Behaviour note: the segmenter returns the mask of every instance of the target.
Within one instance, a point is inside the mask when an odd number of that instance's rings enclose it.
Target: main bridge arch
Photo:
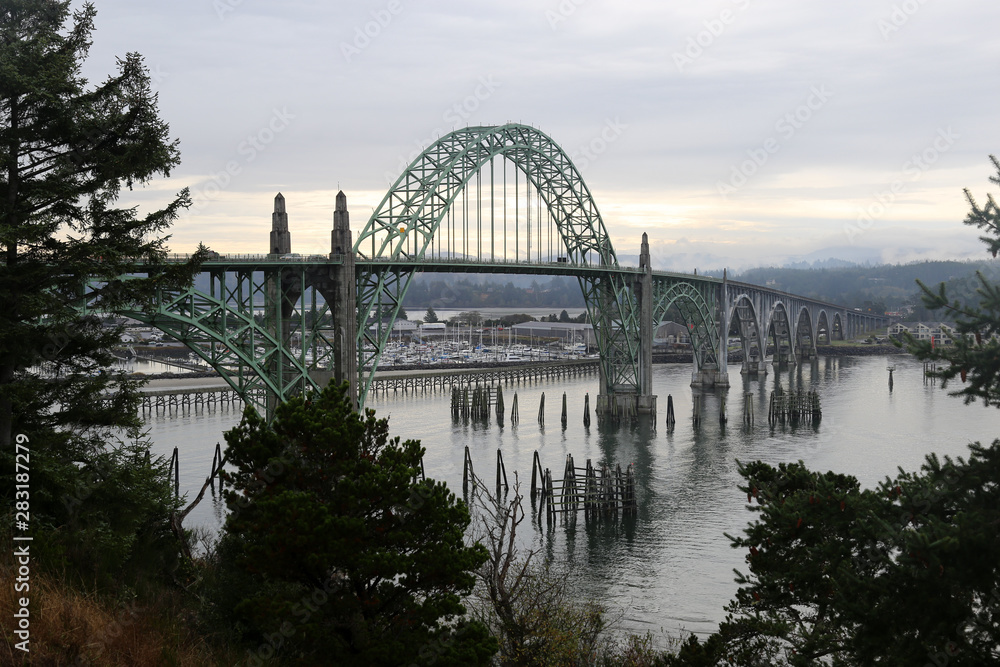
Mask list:
[[[606,228],[587,185],[568,155],[549,137],[533,127],[518,124],[467,127],[444,136],[422,152],[397,179],[370,218],[353,247],[359,261],[357,289],[358,320],[357,337],[360,400],[363,404],[414,272],[434,249],[434,242],[460,194],[490,165],[491,193],[494,161],[498,158],[509,161],[537,194],[539,207],[543,205],[557,231],[559,243],[565,254],[560,253],[558,261],[596,269],[579,278],[602,360],[601,393],[639,392],[639,303],[625,276],[611,270],[619,265]],[[449,248],[450,257],[468,259]],[[531,232],[528,206],[529,261]],[[491,231],[494,206],[490,201]]]

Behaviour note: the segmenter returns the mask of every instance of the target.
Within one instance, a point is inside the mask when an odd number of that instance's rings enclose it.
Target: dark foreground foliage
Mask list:
[[[463,544],[464,532],[470,521],[467,509],[443,484],[420,477],[422,450],[418,441],[389,439],[387,420],[353,412],[344,386],[332,386],[308,400],[294,399],[280,406],[270,426],[249,410],[240,426],[227,434],[227,457],[235,471],[226,474],[226,501],[230,512],[219,548],[218,613],[237,623],[259,659],[275,655],[304,664],[370,665],[430,664],[441,665],[484,664],[497,648],[481,624],[467,619],[460,599],[474,587],[474,572],[486,559],[485,548]]]

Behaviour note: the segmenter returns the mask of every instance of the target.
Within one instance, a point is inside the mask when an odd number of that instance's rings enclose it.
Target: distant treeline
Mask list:
[[[799,295],[866,310],[898,311],[905,306],[915,306],[914,315],[918,320],[940,318],[940,314],[933,317],[921,308],[917,279],[935,290],[940,283],[945,283],[950,298],[966,301],[975,301],[975,290],[979,285],[975,273],[980,270],[988,279],[1000,276],[997,261],[926,261],[907,264],[804,269],[800,268],[756,268],[728,275],[733,280],[767,286]]]
[[[574,278],[560,276],[539,280],[532,280],[527,287],[519,287],[511,280],[505,280],[503,276],[478,276],[472,278],[467,274],[451,274],[434,273],[415,275],[403,302],[404,307],[431,306],[438,309],[454,307],[465,309],[487,307],[507,307],[530,308],[541,307],[564,308],[584,307],[585,303],[578,281]]]

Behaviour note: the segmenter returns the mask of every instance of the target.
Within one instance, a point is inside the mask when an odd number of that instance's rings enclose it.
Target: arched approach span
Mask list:
[[[715,341],[717,337],[717,325],[715,319],[715,303],[713,286],[709,284],[695,284],[687,281],[667,280],[659,280],[654,277],[653,284],[653,319],[654,327],[665,319],[668,309],[673,306],[677,309],[684,325],[688,327],[692,343],[694,362],[696,371],[709,364],[718,364]]]

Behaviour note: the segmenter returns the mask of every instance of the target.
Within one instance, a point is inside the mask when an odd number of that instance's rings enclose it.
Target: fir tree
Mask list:
[[[939,313],[942,319],[953,320],[957,326],[953,346],[932,347],[929,341],[919,341],[909,338],[908,345],[919,359],[944,362],[935,375],[944,379],[941,385],[946,386],[954,379],[960,378],[964,386],[955,393],[964,397],[967,403],[980,398],[987,404],[1000,405],[1000,285],[989,282],[982,272],[977,272],[979,303],[969,304],[950,300],[943,282],[935,291],[920,282],[925,307]],[[965,194],[971,209],[963,223],[987,231],[981,238],[994,258],[1000,250],[1000,209],[992,194],[987,194],[985,205],[981,207],[967,188]],[[991,155],[990,159],[997,173],[988,180],[1000,186],[1000,160]]]
[[[481,624],[466,619],[461,597],[472,591],[475,570],[488,558],[483,546],[466,547],[462,536],[471,519],[465,506],[441,483],[421,479],[422,449],[417,441],[389,439],[387,420],[377,420],[370,409],[364,417],[353,411],[344,386],[330,386],[316,397],[294,399],[278,407],[273,424],[266,424],[250,410],[241,425],[227,434],[227,457],[236,470],[226,474],[228,515],[220,550],[226,574],[218,604],[235,608],[236,618],[260,656],[281,653],[305,664],[380,665],[422,664],[449,665],[485,664],[497,648]]]
[[[138,429],[136,381],[108,370],[114,364],[111,348],[119,342],[120,331],[93,315],[81,316],[81,295],[87,290],[90,313],[110,313],[121,307],[147,305],[157,285],[174,286],[190,279],[194,266],[165,266],[164,231],[190,201],[185,190],[161,209],[141,216],[135,208],[115,207],[123,187],[130,189],[169,173],[179,160],[177,142],[169,139],[167,125],[158,117],[157,100],[141,57],[133,52],[118,61],[118,72],[94,86],[81,76],[97,12],[88,2],[70,17],[70,2],[54,0],[0,0],[0,449],[3,453],[2,494],[12,503],[12,439],[16,434],[31,443],[31,518],[40,550],[48,554],[44,532],[79,563],[94,564],[119,548],[102,549],[101,543],[128,541],[145,522],[162,527],[166,517],[145,515],[119,523],[106,504],[112,502],[136,508],[165,503],[163,479],[155,475],[139,487],[122,487],[120,481],[136,472],[120,468],[144,464],[144,456],[130,445],[116,453],[108,447],[122,431],[132,443]],[[152,266],[152,278],[135,276],[138,261]]]

